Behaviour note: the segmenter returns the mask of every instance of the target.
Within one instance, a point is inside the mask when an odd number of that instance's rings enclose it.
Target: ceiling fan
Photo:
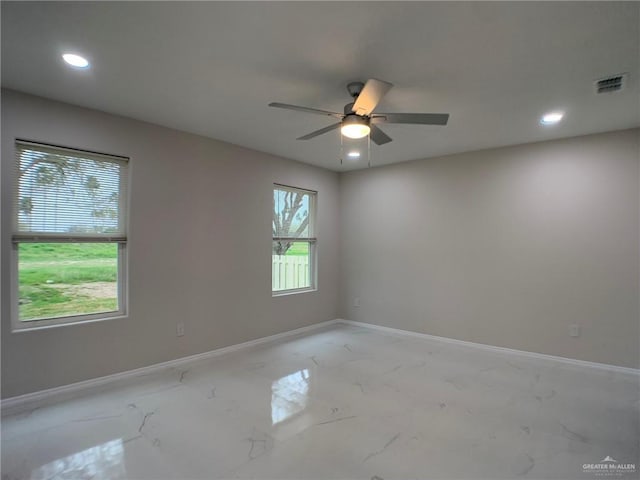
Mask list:
[[[299,137],[298,140],[307,140],[331,131],[340,127],[342,135],[351,138],[361,138],[370,134],[370,139],[378,145],[383,145],[393,140],[376,125],[385,123],[408,124],[437,125],[446,125],[450,114],[434,113],[372,113],[382,98],[393,85],[387,82],[375,79],[370,79],[364,84],[360,82],[352,82],[347,85],[347,89],[354,101],[344,106],[344,113],[335,112],[275,102],[268,104],[272,107],[287,109],[322,115],[340,119],[339,122]]]

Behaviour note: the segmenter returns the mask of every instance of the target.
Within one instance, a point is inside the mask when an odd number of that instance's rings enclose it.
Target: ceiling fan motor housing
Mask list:
[[[344,106],[344,115],[354,115],[353,108],[354,102],[350,102]]]

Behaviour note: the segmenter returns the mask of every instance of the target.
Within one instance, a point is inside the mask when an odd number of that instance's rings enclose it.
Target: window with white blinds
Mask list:
[[[315,288],[316,246],[315,227],[315,208],[317,193],[313,191],[275,184],[273,191],[272,250],[272,290],[275,295],[292,291],[310,290]]]
[[[128,159],[26,142],[16,142],[17,170],[15,189],[14,240],[61,239],[73,238],[79,241],[126,241],[126,203]]]
[[[15,276],[12,313],[12,323],[14,330],[40,327],[122,316],[126,314],[126,283],[128,164],[128,158],[22,141],[15,143],[16,169],[14,178],[13,257]]]

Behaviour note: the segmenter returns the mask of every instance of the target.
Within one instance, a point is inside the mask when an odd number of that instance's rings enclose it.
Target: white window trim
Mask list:
[[[294,294],[314,292],[318,291],[317,264],[317,236],[316,232],[317,228],[317,213],[318,191],[276,183],[273,183],[271,189],[272,201],[273,203],[273,190],[276,189],[286,190],[294,192],[305,192],[310,194],[310,203],[309,208],[313,221],[313,225],[310,224],[310,232],[313,237],[295,239],[291,237],[291,241],[304,242],[309,243],[310,251],[310,276],[311,286],[284,290],[273,290],[273,284],[271,291],[273,297],[287,296]],[[271,236],[270,251],[273,251],[273,244],[274,238],[285,239],[289,237],[275,237]]]
[[[19,320],[19,258],[18,247],[20,243],[26,243],[30,240],[20,240],[21,235],[15,235],[19,240],[11,239],[10,271],[10,301],[11,333],[18,333],[104,321],[127,318],[129,309],[128,280],[128,233],[126,238],[105,238],[97,239],[79,236],[70,236],[62,239],[60,235],[48,235],[34,236],[38,243],[51,243],[55,242],[68,243],[80,242],[99,243],[118,243],[118,274],[117,283],[119,308],[115,311],[76,315],[68,315],[59,317],[30,320]],[[103,155],[110,158],[126,159],[128,164],[127,181],[126,188],[120,200],[120,207],[128,210],[128,204],[131,186],[130,158],[126,157],[48,144],[16,139],[13,145],[13,158],[16,162],[15,147],[17,143],[24,144],[40,145],[78,153],[88,153],[94,155]],[[127,233],[129,222],[128,211],[125,220]],[[11,186],[15,189],[16,181],[12,178]],[[14,215],[16,206],[12,205],[12,215]],[[13,169],[15,175],[17,171]]]

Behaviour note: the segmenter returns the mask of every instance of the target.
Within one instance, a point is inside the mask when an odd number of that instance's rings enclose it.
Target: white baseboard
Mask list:
[[[538,359],[586,368],[603,370],[623,374],[627,374],[640,376],[640,369],[619,366],[586,361],[563,357],[495,346],[471,342],[410,331],[389,327],[343,319],[337,319],[334,323],[357,326],[371,329],[399,336],[407,336],[435,341],[439,342],[489,351],[496,353],[504,353],[516,356]]]
[[[333,325],[340,324],[363,327],[398,336],[418,338],[493,352],[542,360],[585,368],[604,370],[621,374],[628,374],[640,376],[640,370],[631,368],[592,362],[483,344],[476,343],[366,323],[342,319],[335,319],[233,345],[202,353],[123,372],[40,391],[3,399],[0,404],[2,416],[15,414],[38,408],[96,390],[105,387],[111,387],[125,382],[139,376],[159,373],[163,371],[217,356],[308,333]]]
[[[338,320],[330,320],[319,323],[229,346],[148,366],[62,386],[4,399],[0,402],[1,415],[5,416],[23,412],[38,408],[83,394],[88,393],[101,387],[112,386],[123,383],[139,376],[153,374],[202,360],[276,341],[297,336],[330,326],[335,324]]]

